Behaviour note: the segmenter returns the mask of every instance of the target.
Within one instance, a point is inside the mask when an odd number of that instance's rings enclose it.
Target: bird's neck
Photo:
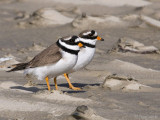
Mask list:
[[[62,51],[67,52],[67,53],[74,54],[74,55],[78,55],[78,53],[80,50],[75,49],[76,47],[74,49],[74,46],[73,45],[67,45],[67,44],[65,44],[66,43],[59,40],[56,43],[58,47],[62,49]],[[78,46],[77,47],[78,47]]]

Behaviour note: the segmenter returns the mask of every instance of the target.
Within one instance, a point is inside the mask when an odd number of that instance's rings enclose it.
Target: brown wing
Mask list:
[[[37,55],[28,63],[27,68],[32,68],[46,65],[55,63],[61,59],[62,57],[61,53],[59,51],[59,47],[55,44],[57,43],[53,44],[47,48]]]

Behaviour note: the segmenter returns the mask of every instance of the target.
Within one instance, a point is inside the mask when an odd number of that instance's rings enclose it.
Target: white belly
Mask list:
[[[58,61],[57,63],[50,65],[39,67],[26,69],[24,72],[25,75],[29,75],[30,77],[34,77],[35,79],[35,77],[39,80],[44,80],[46,76],[47,77],[48,76],[49,78],[56,77],[59,75],[60,75],[67,72],[71,69],[72,69],[74,65],[75,65],[77,61],[77,57],[76,55],[72,55],[67,53],[66,52],[64,57],[63,55],[63,58]]]
[[[92,48],[86,47],[87,48],[82,48],[78,54],[78,59],[76,64],[68,73],[74,72],[83,68],[89,64],[93,58],[94,57],[95,49],[96,48]]]

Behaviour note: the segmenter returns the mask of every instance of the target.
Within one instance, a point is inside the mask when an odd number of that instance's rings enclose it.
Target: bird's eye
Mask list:
[[[92,33],[90,33],[89,36],[92,36]]]
[[[73,39],[71,39],[70,42],[75,42],[75,40]]]

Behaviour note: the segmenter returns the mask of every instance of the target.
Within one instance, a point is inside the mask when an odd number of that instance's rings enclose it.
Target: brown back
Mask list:
[[[30,61],[26,67],[27,68],[32,68],[46,65],[51,64],[53,64],[60,60],[62,57],[62,56],[59,50],[60,49],[56,44],[55,42],[54,44],[53,44],[47,48],[37,55]]]

